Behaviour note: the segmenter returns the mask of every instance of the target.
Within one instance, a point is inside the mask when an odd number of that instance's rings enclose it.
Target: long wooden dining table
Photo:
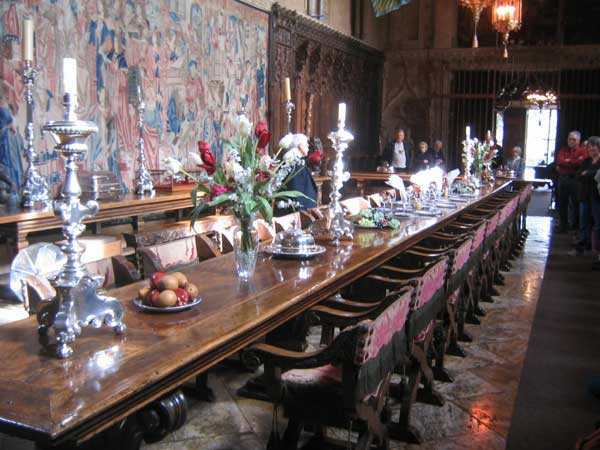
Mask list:
[[[356,229],[354,240],[337,247],[329,246],[325,253],[313,259],[304,261],[275,259],[261,252],[255,274],[247,283],[237,278],[233,253],[206,261],[185,272],[190,281],[198,285],[202,299],[200,304],[184,312],[168,314],[149,314],[139,311],[132,302],[140,288],[148,286],[148,280],[107,292],[122,301],[126,311],[126,333],[119,337],[107,328],[86,328],[73,344],[74,356],[64,360],[53,358],[50,346],[39,339],[35,317],[0,326],[0,431],[35,441],[42,447],[62,447],[80,444],[116,426],[128,417],[176,390],[179,386],[288,321],[399,253],[451,220],[458,214],[499,191],[510,187],[510,182],[481,190],[480,195],[439,216],[404,219],[400,228],[394,230]]]

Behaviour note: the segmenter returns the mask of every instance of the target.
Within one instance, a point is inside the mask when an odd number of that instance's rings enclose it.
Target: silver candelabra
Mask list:
[[[46,180],[40,175],[35,166],[36,152],[34,144],[34,133],[33,116],[34,108],[33,89],[35,82],[37,72],[33,67],[31,61],[26,60],[23,72],[23,77],[25,88],[26,114],[26,126],[25,130],[26,148],[27,169],[22,188],[22,206],[26,208],[34,207],[36,203],[40,203],[46,206],[49,204],[50,198],[49,189]]]
[[[354,140],[353,134],[345,130],[344,122],[338,120],[338,129],[329,133],[328,137],[332,142],[333,147],[336,153],[336,157],[333,169],[330,173],[332,190],[330,194],[329,213],[329,220],[327,234],[330,240],[334,245],[338,246],[341,239],[353,240],[353,226],[351,222],[345,219],[344,212],[340,202],[342,196],[340,192],[344,184],[350,177],[350,173],[344,170],[343,154],[348,147],[349,142]]]
[[[154,194],[154,188],[152,179],[146,165],[145,146],[143,134],[144,118],[145,104],[143,101],[141,93],[141,88],[138,84],[137,89],[137,100],[136,104],[138,116],[138,126],[139,130],[138,145],[138,164],[139,166],[136,181],[136,193],[139,195],[144,195],[145,193]]]
[[[83,158],[87,150],[86,141],[89,135],[98,131],[97,126],[91,122],[78,120],[75,113],[76,97],[68,93],[63,96],[64,119],[60,121],[50,121],[41,129],[50,133],[57,143],[55,147],[65,161],[66,174],[61,193],[61,199],[56,201],[54,205],[55,214],[60,216],[63,222],[62,230],[67,242],[61,247],[68,259],[58,276],[52,281],[57,293],[55,298],[41,306],[38,311],[39,333],[45,335],[50,327],[54,328],[56,339],[56,356],[63,359],[68,357],[74,352],[70,345],[81,332],[81,328],[90,325],[96,328],[104,324],[112,328],[120,335],[125,329],[123,322],[124,308],[116,298],[100,296],[97,292],[101,282],[100,278],[91,276],[81,262],[81,255],[85,249],[78,243],[78,238],[86,228],[82,220],[96,215],[99,208],[97,201],[90,200],[83,206],[80,201],[81,189],[77,175],[77,162]]]
[[[287,117],[287,129],[288,133],[291,133],[291,122],[293,113],[295,109],[295,105],[290,99],[285,102],[286,113]]]

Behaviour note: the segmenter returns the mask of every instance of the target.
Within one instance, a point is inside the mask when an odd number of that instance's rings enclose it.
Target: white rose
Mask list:
[[[279,144],[279,148],[285,149],[289,149],[292,145],[294,141],[294,136],[292,133],[288,133],[280,140]]]
[[[229,161],[225,163],[225,172],[228,178],[231,178],[235,180],[238,180],[241,173],[242,175],[243,171],[243,167],[238,163],[234,161]]]
[[[176,159],[172,157],[168,157],[163,160],[163,162],[166,170],[174,175],[182,170],[182,166],[181,162]]]
[[[264,172],[268,171],[271,165],[272,161],[271,157],[268,155],[264,155],[260,158],[259,163],[259,169]]]
[[[237,118],[236,123],[238,132],[241,136],[246,137],[250,135],[252,131],[252,125],[248,118],[244,115],[239,115]]]
[[[203,165],[204,163],[204,162],[199,154],[193,152],[189,152],[189,157],[194,164],[199,165]]]

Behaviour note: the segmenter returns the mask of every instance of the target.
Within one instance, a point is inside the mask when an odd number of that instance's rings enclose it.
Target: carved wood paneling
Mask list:
[[[269,102],[270,124],[276,138],[288,131],[281,87],[284,77],[290,77],[292,84],[292,96],[296,107],[291,131],[308,133],[309,137],[318,137],[327,145],[327,133],[335,128],[337,121],[337,105],[341,100],[348,103],[347,127],[354,133],[355,139],[348,152],[348,159],[358,161],[378,153],[383,69],[383,53],[368,46],[359,40],[342,34],[319,22],[275,4],[271,10],[270,43],[270,62]]]

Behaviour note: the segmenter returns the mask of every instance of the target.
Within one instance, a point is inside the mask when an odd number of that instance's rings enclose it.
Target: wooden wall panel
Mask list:
[[[327,134],[336,127],[338,103],[344,100],[347,104],[347,128],[356,136],[347,153],[350,167],[360,168],[365,160],[373,160],[377,156],[381,103],[383,64],[383,54],[358,40],[342,34],[318,22],[275,4],[271,13],[269,71],[269,118],[275,140],[288,131],[282,89],[282,79],[290,77],[292,85],[292,95],[296,108],[293,120],[292,132],[305,132],[311,137],[319,137],[328,148]]]

